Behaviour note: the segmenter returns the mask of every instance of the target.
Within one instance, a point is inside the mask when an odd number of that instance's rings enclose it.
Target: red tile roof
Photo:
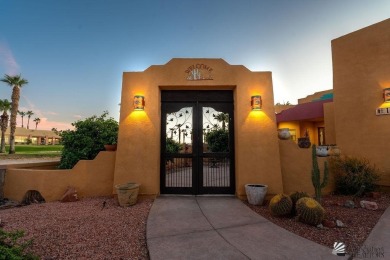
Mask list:
[[[324,103],[333,102],[333,99],[326,99],[328,100],[323,100],[312,102],[307,103],[299,104],[292,108],[285,110],[278,114],[276,114],[276,120],[278,124],[280,122],[306,120],[324,117],[323,105]]]

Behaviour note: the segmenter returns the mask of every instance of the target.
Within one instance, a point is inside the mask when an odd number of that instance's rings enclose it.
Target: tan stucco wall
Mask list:
[[[115,152],[100,152],[94,160],[82,160],[77,163],[72,170],[43,170],[39,163],[36,170],[23,167],[30,167],[35,164],[25,165],[11,165],[7,166],[4,190],[4,196],[12,200],[21,201],[28,190],[38,190],[47,202],[60,200],[69,185],[76,188],[79,197],[109,196],[112,195],[113,185],[113,180],[115,157]]]
[[[314,195],[314,190],[311,178],[312,162],[312,149],[310,148],[306,149],[300,148],[291,140],[279,140],[280,153],[281,159],[281,163],[283,179],[283,188],[285,193],[288,194],[295,191],[304,191],[310,194],[310,195]],[[334,180],[333,175],[329,171],[329,182],[327,186],[322,190],[322,194],[328,194],[333,191],[334,187]],[[320,169],[321,179],[322,180],[324,172],[324,162],[328,160],[329,157],[317,157],[318,164]]]
[[[337,143],[345,155],[366,157],[379,168],[383,178],[381,184],[390,186],[390,165],[388,143],[388,139],[390,131],[390,115],[376,116],[375,112],[378,107],[382,106],[384,101],[382,95],[383,88],[390,88],[390,18],[384,21],[336,39],[332,41],[333,74],[334,88],[334,100],[336,135]]]
[[[124,72],[123,77],[120,121],[117,157],[115,167],[114,184],[132,181],[141,183],[140,191],[141,195],[156,195],[160,193],[160,153],[161,105],[160,90],[234,90],[235,142],[235,157],[236,193],[239,197],[245,196],[244,183],[263,183],[268,184],[270,193],[279,193],[283,190],[278,146],[271,72],[252,72],[240,65],[230,65],[221,59],[173,59],[165,65],[153,65],[143,72]],[[205,64],[212,68],[213,80],[203,80],[191,81],[187,80],[185,71],[193,64]],[[145,111],[134,111],[132,104],[133,97],[138,94],[144,95],[146,103]],[[262,111],[251,111],[250,102],[250,97],[257,94],[262,95],[263,107]]]
[[[314,144],[318,145],[318,127],[325,127],[325,123],[322,121],[317,122],[307,121],[291,121],[289,122],[282,122],[278,123],[278,129],[283,128],[295,129],[296,131],[296,138],[304,137],[304,132],[305,134],[306,128],[309,132],[309,135],[311,143]],[[326,143],[329,144],[329,143],[325,136]],[[325,134],[329,130],[325,129]]]
[[[301,121],[300,124],[300,130],[301,136],[299,137],[303,137],[304,134],[306,129],[309,131],[309,135],[311,143],[314,144],[318,145],[318,127],[324,127],[324,122],[322,121],[317,122],[305,121]]]
[[[336,139],[336,135],[335,131],[336,131],[335,125],[334,104],[333,102],[328,102],[330,103],[324,103],[324,118],[325,132],[325,136],[326,144],[337,144]]]

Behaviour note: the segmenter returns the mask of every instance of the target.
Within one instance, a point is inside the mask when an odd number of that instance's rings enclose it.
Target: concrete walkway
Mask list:
[[[370,234],[358,252],[355,252],[356,259],[390,259],[390,207],[385,211],[378,222],[372,230]]]
[[[166,259],[261,259],[311,259],[347,259],[347,257],[333,255],[331,249],[298,236],[279,227],[254,212],[238,199],[234,197],[220,197],[212,196],[208,197],[182,196],[160,196],[154,202],[147,221],[147,243],[151,260]]]

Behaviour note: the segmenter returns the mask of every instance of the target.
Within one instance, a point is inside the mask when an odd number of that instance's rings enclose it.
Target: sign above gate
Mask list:
[[[190,66],[185,71],[185,72],[187,75],[186,79],[189,80],[213,80],[212,73],[213,69],[212,68],[205,64],[194,64]]]

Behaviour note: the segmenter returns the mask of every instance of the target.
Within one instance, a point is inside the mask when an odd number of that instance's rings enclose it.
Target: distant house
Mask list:
[[[61,137],[54,132],[50,130],[40,130],[28,129],[20,127],[16,127],[15,138],[15,144],[28,144],[30,143],[34,145],[52,145],[59,144],[61,139]],[[5,134],[5,139],[7,145],[9,143],[10,129],[11,128],[8,128]]]
[[[325,91],[317,92],[304,98],[298,100],[298,104],[294,106],[287,106],[284,110],[282,106],[276,106],[275,110],[276,112],[276,118],[278,129],[285,128],[289,128],[292,140],[297,142],[297,138],[302,137],[306,131],[308,131],[311,142],[318,145],[331,144],[335,144],[334,132],[334,128],[326,130],[326,121],[333,118],[331,117],[326,117],[327,111],[328,103],[333,103],[333,90],[327,90]]]

